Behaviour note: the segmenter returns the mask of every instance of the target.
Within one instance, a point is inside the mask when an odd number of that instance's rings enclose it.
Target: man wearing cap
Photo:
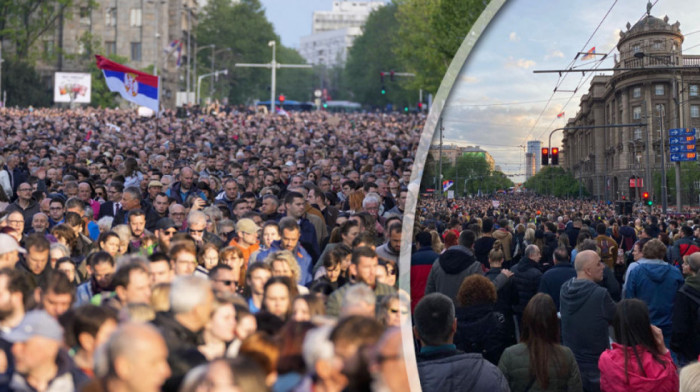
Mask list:
[[[159,181],[157,181],[153,180],[155,181],[150,181],[147,188],[147,192],[148,194],[147,199],[150,203],[154,203],[157,195],[162,192],[163,186],[163,184]]]
[[[14,358],[14,371],[11,377],[9,389],[13,391],[71,391],[80,390],[83,384],[88,381],[87,376],[78,369],[65,351],[61,349],[63,342],[63,331],[58,322],[43,310],[36,310],[27,313],[22,322],[4,338],[13,344],[11,351]]]
[[[170,242],[172,238],[178,231],[176,223],[171,219],[166,217],[167,218],[162,218],[157,222],[155,231],[154,233],[158,239],[158,243],[157,247],[153,252],[162,252],[168,254],[170,246]]]
[[[252,219],[246,218],[242,218],[236,224],[237,239],[232,239],[229,244],[229,246],[234,246],[242,249],[244,262],[247,264],[251,254],[259,249],[258,235],[260,228]]]
[[[14,268],[16,264],[19,260],[19,253],[26,254],[26,250],[18,245],[17,241],[12,237],[7,234],[0,233],[0,253],[0,263],[0,268]]]

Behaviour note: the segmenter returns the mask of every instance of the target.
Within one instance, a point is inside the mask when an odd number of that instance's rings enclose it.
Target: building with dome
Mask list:
[[[567,127],[596,126],[600,128],[565,130],[562,144],[563,158],[560,163],[577,178],[582,180],[584,185],[592,195],[605,200],[638,200],[643,191],[651,192],[654,199],[660,200],[651,187],[653,173],[661,171],[663,145],[665,149],[667,171],[675,169],[669,161],[668,129],[700,127],[700,55],[683,55],[682,48],[684,38],[678,21],[670,25],[668,15],[662,19],[652,16],[650,3],[647,7],[647,15],[633,26],[628,23],[617,44],[619,59],[616,55],[612,75],[597,75],[593,77],[588,91],[581,99],[578,113],[567,121]],[[642,125],[615,127],[607,125],[646,124]],[[673,196],[669,194],[669,202],[673,202]]]

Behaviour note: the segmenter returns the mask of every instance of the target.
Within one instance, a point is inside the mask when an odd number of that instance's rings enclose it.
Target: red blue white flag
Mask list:
[[[125,99],[136,104],[150,108],[157,114],[159,111],[159,96],[158,92],[159,84],[159,77],[130,68],[109,60],[96,54],[97,67],[102,70],[105,77],[106,83],[110,91],[119,93]]]
[[[595,47],[593,47],[581,58],[582,62],[584,60],[589,60],[594,58],[595,56]]]

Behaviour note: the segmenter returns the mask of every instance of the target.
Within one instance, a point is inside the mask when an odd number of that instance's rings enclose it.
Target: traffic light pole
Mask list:
[[[631,124],[615,124],[599,125],[577,126],[572,126],[557,128],[551,131],[549,135],[548,144],[548,154],[551,154],[551,139],[553,134],[558,131],[569,130],[595,129],[600,128],[614,128],[631,127],[646,126],[648,123],[633,123]],[[579,169],[580,175],[579,181],[582,181],[582,168]]]

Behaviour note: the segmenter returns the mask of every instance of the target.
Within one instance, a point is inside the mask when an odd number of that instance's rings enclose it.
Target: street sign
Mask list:
[[[671,145],[670,148],[670,152],[673,153],[694,152],[696,151],[696,145],[694,144],[684,144],[682,145]]]
[[[670,145],[679,144],[685,144],[696,143],[696,137],[694,136],[679,136],[673,137],[673,136],[669,138],[669,143]]]
[[[696,132],[696,128],[677,128],[675,129],[670,129],[669,132],[669,136],[695,136]]]
[[[671,162],[692,161],[696,161],[697,159],[697,153],[695,152],[688,152],[686,153],[672,153],[670,154]]]

